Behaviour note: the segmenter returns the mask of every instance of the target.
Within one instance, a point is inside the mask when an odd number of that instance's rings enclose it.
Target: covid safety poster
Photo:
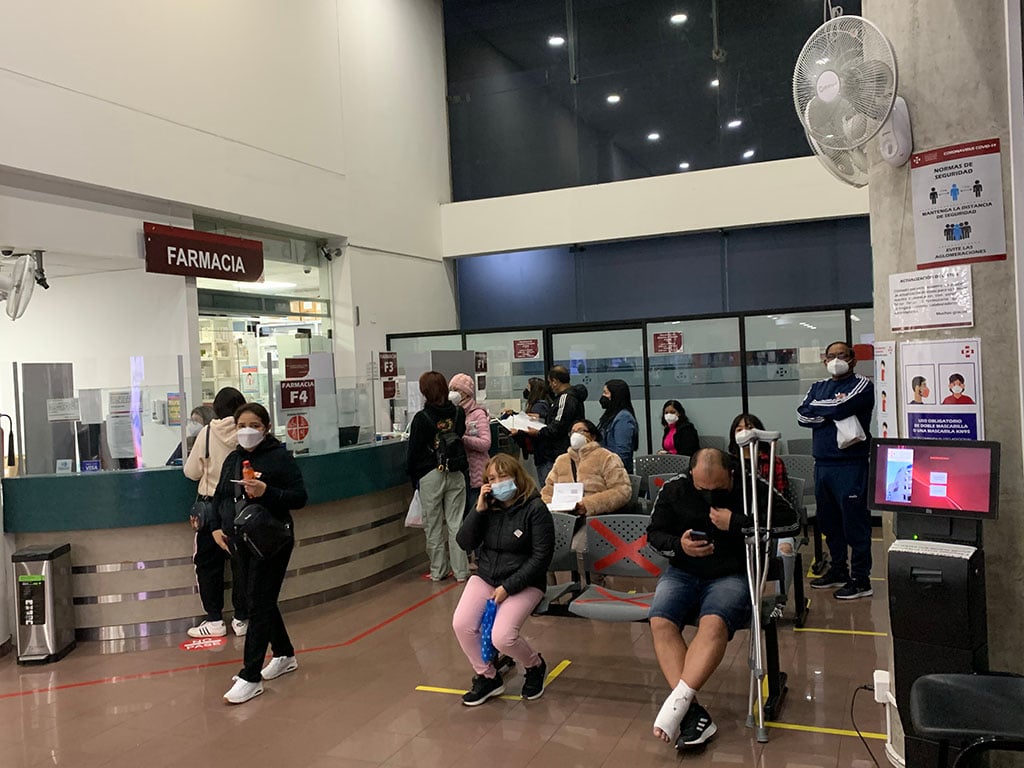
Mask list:
[[[934,341],[902,342],[899,349],[901,371],[900,386],[903,421],[902,437],[916,438],[980,440],[984,438],[982,386],[981,344],[979,338]]]

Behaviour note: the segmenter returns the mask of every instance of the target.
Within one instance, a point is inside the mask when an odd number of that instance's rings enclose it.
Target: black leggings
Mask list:
[[[271,558],[261,559],[255,558],[243,543],[239,545],[238,556],[248,576],[249,627],[245,636],[244,665],[238,677],[250,682],[260,682],[261,671],[268,647],[272,649],[273,656],[291,656],[295,653],[278,606],[278,599],[295,541],[291,540]]]
[[[232,557],[216,544],[209,529],[196,532],[196,551],[193,559],[200,597],[208,621],[219,621],[223,619],[225,581],[224,574],[225,560],[230,559],[232,572],[232,602],[235,620],[243,621],[248,619],[245,578],[237,557]]]

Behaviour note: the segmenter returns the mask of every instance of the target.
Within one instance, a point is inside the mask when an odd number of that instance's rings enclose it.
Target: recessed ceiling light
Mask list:
[[[743,152],[743,158],[745,159],[749,159],[753,157],[755,153],[754,149],[749,149]]]
[[[618,104],[621,100],[621,95],[614,93],[606,95],[606,99],[607,103],[612,104]]]
[[[719,79],[715,78],[710,81],[710,87],[716,88],[719,87],[720,83]]]
[[[860,322],[860,318],[856,315],[851,313],[851,320],[854,322]]]
[[[656,132],[650,132],[647,136],[647,141],[658,141],[661,137],[660,133]]]
[[[672,24],[678,25],[682,24],[686,22],[688,18],[687,14],[683,13],[674,13],[669,19]]]
[[[733,119],[728,122],[727,125],[728,128],[733,129],[739,128],[742,124],[742,119]]]
[[[249,287],[256,290],[284,290],[293,289],[297,287],[296,283],[273,281],[263,281],[259,282],[251,283]]]
[[[678,168],[681,170],[688,170],[690,167],[690,163],[685,161],[679,163]]]
[[[560,47],[566,43],[565,38],[559,35],[553,35],[548,37],[548,42],[549,46],[554,47]]]

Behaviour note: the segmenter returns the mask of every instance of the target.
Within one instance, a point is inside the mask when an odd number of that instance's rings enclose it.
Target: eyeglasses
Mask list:
[[[853,359],[853,357],[850,353],[846,352],[841,352],[837,353],[828,353],[824,356],[826,361],[837,359],[847,361]]]

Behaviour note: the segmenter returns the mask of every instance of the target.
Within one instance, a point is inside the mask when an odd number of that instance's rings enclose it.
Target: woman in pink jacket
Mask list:
[[[463,443],[466,450],[469,465],[466,500],[466,512],[476,507],[482,484],[484,469],[488,461],[491,444],[490,417],[488,411],[476,401],[474,379],[466,374],[460,373],[453,376],[449,382],[450,400],[464,409],[466,413],[466,431],[463,437]]]

